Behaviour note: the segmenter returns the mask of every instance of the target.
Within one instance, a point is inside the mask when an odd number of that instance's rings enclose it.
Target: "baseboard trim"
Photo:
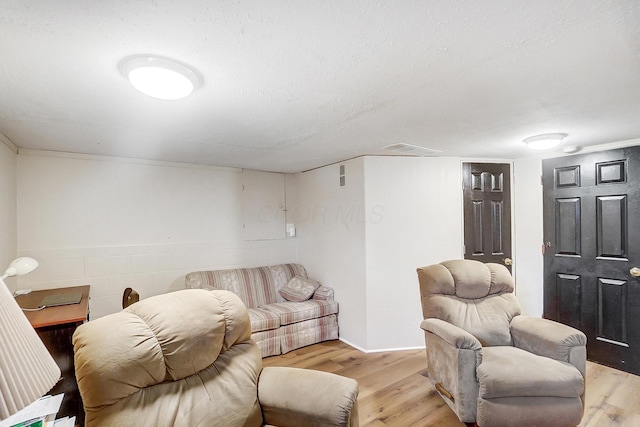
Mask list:
[[[364,353],[392,352],[399,351],[416,350],[425,349],[425,346],[406,347],[394,348],[372,349],[366,349],[362,347],[340,337],[339,340],[350,346],[355,348],[360,351]]]

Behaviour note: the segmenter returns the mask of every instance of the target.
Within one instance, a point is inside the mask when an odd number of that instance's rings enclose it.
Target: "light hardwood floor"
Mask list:
[[[289,366],[321,370],[357,379],[360,389],[359,399],[360,427],[376,427],[395,426],[399,427],[454,426],[464,426],[439,396],[426,377],[426,357],[423,349],[390,352],[364,353],[340,341],[331,341],[299,349],[286,354],[263,359],[264,366]],[[580,426],[596,427],[617,426],[640,426],[640,377],[589,362],[587,368],[587,387],[585,412]]]

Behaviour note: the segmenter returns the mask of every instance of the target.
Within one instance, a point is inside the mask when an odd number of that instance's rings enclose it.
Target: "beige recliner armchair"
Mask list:
[[[424,319],[420,326],[425,332],[426,348],[429,378],[445,401],[463,422],[470,424],[475,422],[482,427],[509,426],[567,426],[580,424],[584,408],[586,353],[586,336],[581,332],[568,326],[544,319],[523,316],[514,294],[514,282],[508,270],[500,264],[486,264],[471,260],[453,260],[417,269]]]
[[[272,367],[262,368],[261,349],[250,339],[251,327],[247,310],[238,297],[231,292],[190,289],[145,299],[120,312],[103,317],[78,327],[73,337],[76,375],[86,414],[86,426],[125,427],[129,426],[244,427],[268,425],[279,426],[358,426],[357,404],[358,385],[355,380],[324,372],[302,369]]]

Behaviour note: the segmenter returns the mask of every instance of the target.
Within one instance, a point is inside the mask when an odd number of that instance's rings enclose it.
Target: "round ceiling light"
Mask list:
[[[528,145],[529,148],[536,150],[544,150],[553,148],[559,145],[563,139],[568,135],[564,133],[550,133],[548,134],[543,134],[530,137],[526,138],[523,142]]]
[[[200,84],[200,80],[197,73],[193,70],[186,66],[170,59],[147,55],[140,55],[127,58],[122,61],[120,67],[122,73],[137,90],[147,95],[158,99],[167,100],[175,100],[184,98],[193,92]]]

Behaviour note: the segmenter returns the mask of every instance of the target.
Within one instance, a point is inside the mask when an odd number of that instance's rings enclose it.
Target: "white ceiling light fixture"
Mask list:
[[[562,133],[550,133],[548,134],[543,134],[530,137],[526,138],[523,142],[528,145],[529,148],[536,150],[545,150],[553,148],[559,145],[562,141],[568,134]]]
[[[147,95],[158,99],[167,100],[175,100],[185,98],[201,85],[201,80],[196,72],[185,65],[170,59],[151,55],[139,55],[126,58],[120,63],[120,69],[122,73],[137,90]]]

